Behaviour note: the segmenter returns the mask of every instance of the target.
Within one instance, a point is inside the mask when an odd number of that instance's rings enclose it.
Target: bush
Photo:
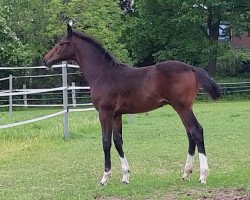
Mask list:
[[[219,55],[217,66],[218,71],[218,75],[223,76],[235,76],[244,73],[249,73],[250,71],[250,52],[244,49],[231,49],[231,48],[226,51],[220,56]]]

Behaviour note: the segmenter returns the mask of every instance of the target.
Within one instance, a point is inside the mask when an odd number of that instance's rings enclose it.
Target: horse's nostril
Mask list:
[[[47,60],[43,59],[44,66],[48,69],[45,70],[49,70],[50,66],[51,67],[49,63],[45,61]]]

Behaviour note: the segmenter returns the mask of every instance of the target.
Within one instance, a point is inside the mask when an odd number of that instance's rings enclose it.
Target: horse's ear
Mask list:
[[[69,19],[67,23],[67,32],[68,36],[72,36],[73,31],[72,28],[73,24],[73,20]]]

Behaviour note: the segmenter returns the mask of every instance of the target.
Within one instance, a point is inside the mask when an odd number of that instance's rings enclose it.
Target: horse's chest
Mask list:
[[[91,99],[93,103],[93,105],[97,108],[104,107],[108,107],[111,109],[116,110],[117,106],[117,101],[120,101],[117,99],[125,99],[129,97],[131,93],[127,90],[121,91],[114,90],[110,90],[110,88],[106,87],[99,87],[98,90],[92,90],[91,95]]]

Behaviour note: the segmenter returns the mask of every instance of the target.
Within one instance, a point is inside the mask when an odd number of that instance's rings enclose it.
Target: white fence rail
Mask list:
[[[218,84],[220,87],[222,94],[225,95],[237,93],[243,93],[250,92],[250,82],[234,82],[230,83],[218,83]],[[202,95],[205,94],[201,89],[201,91],[202,92],[198,93]]]
[[[53,68],[62,68],[62,74],[47,75],[29,76],[18,76],[14,77],[11,75],[5,78],[1,78],[0,81],[9,81],[9,90],[4,90],[0,91],[0,97],[9,97],[9,100],[0,100],[0,102],[9,102],[5,105],[0,105],[0,108],[9,107],[9,114],[11,115],[13,111],[13,107],[26,107],[24,108],[31,107],[63,107],[62,111],[40,117],[32,119],[10,124],[0,125],[0,129],[4,129],[26,124],[35,122],[57,116],[63,114],[64,136],[65,140],[69,140],[69,119],[68,112],[74,112],[95,110],[92,103],[77,104],[76,90],[88,90],[89,92],[90,88],[88,87],[83,87],[75,86],[75,83],[72,84],[72,86],[68,86],[67,76],[70,75],[80,74],[78,73],[67,73],[67,68],[80,68],[76,65],[72,65],[65,63],[62,64],[53,66]],[[25,84],[22,89],[13,89],[13,79],[26,78],[47,77],[51,77],[54,76],[62,76],[62,87],[42,89],[27,89]],[[50,92],[54,92],[56,91],[62,91],[62,93],[58,93],[63,95],[62,100],[63,98],[63,104],[47,104],[43,105],[39,104],[28,104],[28,101],[27,95],[36,94],[54,94]],[[41,69],[48,69],[44,66],[38,66],[34,67],[15,67],[11,68],[7,67],[0,67],[0,70],[18,70]],[[69,96],[68,95],[69,91],[71,91],[72,104],[69,104],[68,101]],[[76,106],[91,106],[90,108],[76,109]],[[13,104],[13,101],[23,101],[23,104]],[[22,96],[22,99],[13,99],[13,96]],[[75,109],[69,109],[69,106],[71,106]],[[41,100],[40,98],[35,100]],[[56,99],[61,99],[60,97]],[[35,99],[28,99],[33,100]]]
[[[27,120],[20,122],[12,123],[14,124],[1,125],[0,128],[1,129],[9,128],[17,126],[26,124],[35,122],[39,121],[53,117],[69,112],[67,110],[63,110],[63,111],[58,112],[44,116],[28,120]]]
[[[4,105],[0,105],[0,108],[9,108],[9,114],[11,115],[13,111],[13,107],[26,107],[24,108],[33,107],[63,107],[62,111],[40,117],[24,121],[11,124],[0,125],[0,129],[4,129],[17,126],[35,122],[57,116],[63,114],[64,134],[65,139],[69,141],[69,131],[68,116],[68,112],[79,112],[86,111],[95,110],[92,103],[77,103],[77,99],[82,98],[89,98],[87,97],[77,97],[77,94],[89,93],[90,87],[84,87],[76,86],[73,81],[71,86],[68,86],[68,82],[67,75],[76,75],[80,73],[67,73],[67,68],[74,68],[78,69],[80,66],[64,63],[60,65],[54,65],[53,68],[62,68],[62,74],[43,75],[31,76],[10,76],[5,78],[1,78],[0,81],[8,81],[9,86],[8,90],[0,90],[0,97],[8,97],[8,99],[0,99],[0,103],[5,103]],[[24,78],[38,78],[53,77],[57,77],[62,76],[62,87],[37,89],[27,89],[25,84],[23,85],[23,89],[13,89],[13,80]],[[231,93],[250,92],[250,82],[238,82],[236,83],[219,83],[223,94]],[[49,100],[42,98],[29,98],[27,97],[32,94],[33,95],[62,95],[62,98],[50,98],[50,100],[63,100],[63,104],[35,104],[34,101]],[[42,69],[48,69],[44,66],[36,66],[34,67],[15,67],[11,68],[7,67],[0,67],[0,71],[3,70],[19,70]],[[78,108],[76,109],[77,106],[88,106],[89,108],[80,109]],[[72,102],[71,104],[67,103],[69,98],[71,98]],[[21,96],[21,99],[13,99],[17,96]],[[71,96],[67,95],[71,92]],[[73,107],[73,109],[69,109],[69,107]],[[18,102],[17,104],[12,102]],[[19,102],[23,102],[23,104],[19,103]],[[84,92],[79,92],[79,90],[82,91]],[[203,94],[202,92],[199,94]],[[28,102],[32,101],[32,103]],[[60,93],[53,93],[58,92]]]

